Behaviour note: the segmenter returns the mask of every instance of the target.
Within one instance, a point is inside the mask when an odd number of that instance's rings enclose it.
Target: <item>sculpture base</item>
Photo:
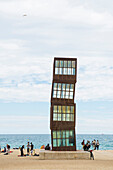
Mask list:
[[[40,160],[62,160],[60,159],[65,160],[63,159],[68,160],[72,160],[76,159],[74,160],[78,159],[80,160],[80,159],[84,160],[82,159],[87,160],[91,159],[90,158],[90,153],[86,151],[51,151],[41,150],[39,153],[40,156],[39,157]]]

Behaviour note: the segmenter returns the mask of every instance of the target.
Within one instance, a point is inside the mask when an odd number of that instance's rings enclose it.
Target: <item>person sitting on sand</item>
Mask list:
[[[88,151],[89,149],[89,147],[88,142],[85,146],[84,144],[84,151]]]
[[[6,147],[6,153],[3,155],[8,155],[10,152],[10,145],[7,144]]]
[[[41,149],[45,149],[45,145],[43,145],[39,148]]]
[[[50,150],[50,147],[48,143],[47,146],[46,145],[45,150]]]
[[[25,145],[23,145],[20,150],[21,152],[21,156],[24,156],[24,151],[23,153],[24,146]]]
[[[4,147],[4,150],[3,148],[2,152],[6,152],[6,147]]]

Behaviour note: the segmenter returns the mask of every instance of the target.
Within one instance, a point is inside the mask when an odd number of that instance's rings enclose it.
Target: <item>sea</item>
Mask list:
[[[6,146],[6,144],[8,144],[12,147],[10,148],[17,148],[22,146],[23,145],[24,145],[26,149],[27,142],[32,142],[34,146],[35,150],[37,147],[38,149],[42,146],[40,145],[47,145],[48,143],[51,144],[51,135],[49,134],[0,134],[0,144],[1,148],[7,147]],[[82,147],[81,143],[83,139],[85,139],[85,143],[88,139],[90,142],[93,141],[95,138],[95,140],[99,140],[100,145],[99,148],[101,150],[113,150],[113,135],[99,134],[77,134],[76,137],[76,142],[77,150],[81,150],[82,148]]]

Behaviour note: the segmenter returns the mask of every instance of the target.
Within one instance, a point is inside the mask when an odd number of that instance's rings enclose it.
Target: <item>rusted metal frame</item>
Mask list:
[[[60,60],[64,62],[64,60],[69,61],[69,60],[73,61],[73,59],[61,58],[58,58],[54,59],[53,75],[52,89],[51,92],[51,107],[54,104],[61,104],[58,102],[60,102],[64,103],[62,105],[66,104],[64,105],[74,104],[74,96],[73,99],[73,100],[70,101],[70,98],[69,100],[65,99],[62,100],[61,98],[60,101],[59,100],[59,98],[58,98],[54,100],[53,96],[52,98],[53,94],[53,83],[58,81],[60,83],[67,83],[67,81],[69,85],[69,77],[71,78],[70,83],[71,84],[73,84],[74,82],[74,90],[73,95],[75,94],[75,86],[77,74],[76,75],[77,71],[77,60],[75,59],[76,62],[74,63],[76,64],[75,69],[75,75],[55,75],[55,62],[56,60]],[[62,148],[60,147],[53,147],[53,151],[55,149],[55,150],[59,149],[57,150],[73,150],[73,149],[72,146],[66,146]],[[53,140],[52,131],[56,129],[57,131],[58,129],[58,127],[54,129],[54,127],[51,127],[51,132],[52,146],[53,146]],[[71,125],[70,129],[72,128],[74,131],[74,137],[75,135],[76,135],[75,132],[75,126],[74,124],[73,129]],[[74,145],[75,149],[74,150],[76,150],[76,139],[77,138],[73,137],[75,138],[74,142],[75,140],[75,147]],[[75,122],[76,114],[75,115],[76,111],[75,110],[74,116],[74,120]],[[51,115],[51,122],[53,119],[53,112]],[[61,128],[60,129],[60,130],[64,130],[65,129],[66,131],[65,127]],[[70,128],[66,129],[69,130],[69,129]],[[72,68],[74,67],[69,67]],[[60,77],[60,82],[59,80]],[[63,80],[63,82],[61,81]],[[73,79],[73,83],[72,82]],[[58,121],[57,122],[58,124]]]

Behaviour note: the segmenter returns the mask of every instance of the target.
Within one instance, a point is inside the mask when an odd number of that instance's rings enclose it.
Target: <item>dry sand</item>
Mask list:
[[[56,170],[71,170],[75,169],[80,170],[78,169],[84,170],[88,169],[93,170],[113,170],[113,151],[94,151],[95,160],[39,160],[39,157],[35,156],[19,157],[18,158],[18,154],[20,154],[19,150],[14,150],[12,151],[14,152],[9,155],[5,155],[2,153],[0,153],[0,170],[33,170],[31,169],[38,170],[51,170],[49,169]],[[37,154],[39,151],[40,150],[36,150]]]

